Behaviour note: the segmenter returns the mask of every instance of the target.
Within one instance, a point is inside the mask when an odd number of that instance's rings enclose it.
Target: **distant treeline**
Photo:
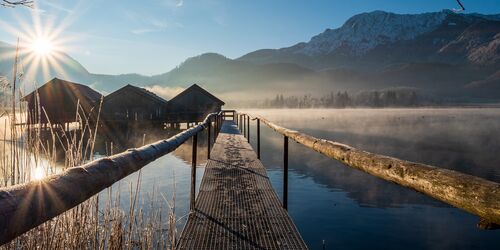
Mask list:
[[[375,91],[365,91],[354,94],[351,94],[345,91],[343,92],[331,92],[328,94],[321,97],[314,97],[310,95],[296,96],[284,96],[283,94],[279,94],[273,99],[266,99],[262,105],[263,108],[333,108],[356,107],[412,107],[421,105],[425,103],[428,104],[428,100],[418,96],[417,91],[413,89],[408,89],[394,89]]]

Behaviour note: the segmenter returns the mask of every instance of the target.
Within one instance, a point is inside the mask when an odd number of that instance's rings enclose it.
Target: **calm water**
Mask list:
[[[295,143],[290,143],[289,212],[310,249],[321,249],[324,241],[327,249],[362,249],[366,248],[387,249],[420,249],[424,248],[441,249],[500,249],[500,231],[483,231],[476,228],[477,217],[427,197],[421,194],[352,169]],[[316,136],[341,142],[364,150],[456,170],[475,175],[500,183],[500,141],[500,109],[347,109],[343,110],[254,110],[249,112],[262,115],[278,124]],[[146,194],[155,187],[170,197],[173,191],[174,175],[177,186],[176,210],[179,217],[188,213],[190,167],[190,144],[173,153],[158,160],[143,169],[141,193]],[[282,137],[262,125],[262,160],[277,192],[281,198],[282,176]],[[125,194],[129,191],[129,183],[138,179],[136,173],[112,188],[120,187]],[[251,124],[251,143],[255,146],[255,124]],[[198,179],[202,176],[203,168],[200,164]],[[185,220],[178,222],[181,229]],[[207,150],[200,148],[201,155]],[[123,198],[125,205],[129,198]]]

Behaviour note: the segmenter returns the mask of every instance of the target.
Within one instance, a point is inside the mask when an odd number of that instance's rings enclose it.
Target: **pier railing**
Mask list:
[[[330,158],[337,160],[350,167],[360,170],[369,174],[417,191],[443,202],[464,210],[480,217],[478,227],[485,229],[499,228],[500,222],[500,184],[495,182],[455,171],[419,163],[407,161],[383,155],[368,152],[337,142],[321,139],[280,126],[260,117],[238,112],[236,121],[243,134],[250,140],[250,120],[256,121],[257,155],[260,160],[260,126],[261,122],[283,136],[284,153],[283,158],[284,171],[283,190],[283,207],[287,209],[288,193],[288,142],[289,138],[306,147],[316,151]]]
[[[76,206],[125,177],[135,172],[155,160],[173,151],[192,137],[193,145],[190,207],[194,208],[195,194],[197,139],[199,133],[207,128],[208,144],[208,155],[210,155],[210,146],[219,133],[223,120],[227,117],[226,112],[232,113],[234,118],[235,111],[222,111],[208,115],[203,122],[168,139],[159,141],[136,149],[130,149],[124,152],[96,160],[79,167],[71,168],[59,174],[49,176],[39,181],[32,181],[28,183],[0,189],[0,245],[4,244],[26,232]]]
[[[283,206],[287,209],[288,193],[288,146],[289,138],[328,157],[339,161],[348,166],[378,177],[415,190],[441,201],[481,217],[479,226],[483,228],[491,228],[500,226],[500,184],[477,177],[455,171],[367,152],[339,143],[318,138],[279,126],[261,117],[256,117],[231,110],[224,110],[220,112],[208,115],[203,122],[168,139],[159,141],[136,149],[131,149],[122,153],[99,159],[79,167],[71,168],[59,174],[49,176],[42,180],[0,189],[0,245],[5,243],[76,206],[125,177],[137,171],[151,162],[173,151],[192,137],[193,147],[191,180],[190,209],[195,208],[196,154],[198,149],[197,142],[199,132],[207,130],[208,157],[210,158],[211,145],[219,133],[223,120],[230,118],[239,126],[240,131],[250,140],[250,120],[256,121],[257,155],[259,159],[261,155],[260,124],[263,123],[283,136],[284,153],[283,158],[284,169],[283,196]]]

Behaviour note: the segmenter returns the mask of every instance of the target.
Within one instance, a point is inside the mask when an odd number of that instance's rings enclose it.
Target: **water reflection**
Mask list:
[[[190,180],[191,176],[192,152],[193,142],[191,138],[173,152],[162,157],[149,164],[136,173],[130,175],[113,185],[110,189],[100,192],[100,201],[102,208],[109,202],[110,197],[114,200],[119,199],[120,208],[124,211],[128,211],[131,203],[131,196],[135,198],[135,189],[138,181],[140,181],[137,204],[141,211],[146,217],[152,212],[158,212],[161,210],[162,218],[166,218],[169,212],[167,202],[172,202],[173,196],[176,195],[175,210],[178,232],[180,232],[186,222],[189,211]],[[108,154],[115,154],[130,148],[136,148],[151,143],[168,138],[182,131],[181,130],[169,129],[165,129],[162,127],[144,127],[128,131],[115,131],[111,136],[108,134],[101,134],[96,145],[96,151]],[[204,172],[204,168],[207,158],[207,136],[206,131],[198,133],[197,168],[197,173],[196,190],[199,190],[199,186]]]
[[[183,131],[182,130],[169,128],[167,129],[161,126],[155,126],[151,127],[138,127],[130,130],[124,129],[120,131],[114,130],[112,134],[104,133],[99,134],[96,144],[96,152],[100,154],[109,155],[119,153],[131,148],[137,148],[147,144],[153,143],[163,139],[167,139]],[[202,164],[206,163],[207,157],[207,132],[204,130],[198,134],[198,140],[197,144],[198,148],[197,153],[197,164]],[[192,137],[171,153],[187,163],[191,164],[192,156]]]
[[[408,189],[393,184],[348,167],[295,143],[290,143],[290,174],[289,208],[292,216],[307,243],[313,248],[321,248],[321,241],[326,240],[328,246],[340,248],[400,248],[403,244],[407,248],[493,248],[500,243],[500,231],[481,231],[475,228],[476,217]],[[338,141],[368,151],[452,169],[500,182],[500,159],[497,155],[500,145],[496,138],[500,138],[500,109],[403,109],[371,110],[356,109],[352,110],[263,110],[253,111],[283,126],[299,130],[314,136]],[[262,130],[262,159],[270,174],[271,179],[277,191],[281,193],[283,138],[263,125]],[[256,145],[256,137],[251,138],[252,145]]]
[[[306,242],[313,249],[321,248],[324,239],[327,248],[361,249],[367,248],[410,249],[433,248],[445,249],[470,248],[495,249],[500,243],[500,231],[482,231],[475,228],[476,217],[415,192],[342,165],[337,162],[295,143],[290,143],[289,212]],[[496,138],[500,138],[500,109],[465,109],[367,110],[358,109],[354,110],[300,110],[255,111],[279,124],[305,132],[315,136],[335,140],[369,151],[458,170],[495,181],[500,181],[499,159],[496,155],[500,148]],[[141,180],[138,204],[156,204],[164,207],[166,212],[166,204],[159,192],[170,199],[175,191],[177,197],[176,208],[179,231],[184,225],[189,208],[189,199],[192,144],[190,140],[173,152],[155,161],[142,169],[141,174],[135,173],[112,186],[112,193],[120,193],[120,205],[124,211],[128,211],[130,200],[130,186],[135,187],[137,180]],[[128,135],[128,139],[101,136],[96,147],[100,154],[117,153],[123,150],[170,137],[178,131],[150,129],[137,129]],[[273,185],[280,196],[282,185],[282,137],[262,125],[262,159]],[[206,158],[206,134],[202,132],[199,136],[197,188],[200,183]],[[252,145],[256,146],[255,123],[252,121]],[[109,190],[102,191],[100,201],[106,201]],[[146,214],[149,206],[144,206]],[[174,192],[174,182],[177,186]]]

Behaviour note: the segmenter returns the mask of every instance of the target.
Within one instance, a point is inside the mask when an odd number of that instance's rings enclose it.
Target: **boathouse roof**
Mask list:
[[[199,92],[216,102],[220,105],[225,105],[225,103],[221,100],[209,92],[198,85],[197,84],[193,84],[188,88],[181,92],[181,93],[174,97],[169,101],[174,102],[175,102],[181,99],[189,93],[198,91]]]
[[[148,99],[158,103],[158,104],[165,105],[167,104],[167,101],[152,92],[140,87],[137,87],[129,84],[117,90],[110,94],[105,97],[105,100],[109,100],[114,98],[120,95],[121,93],[130,91],[142,96]]]

